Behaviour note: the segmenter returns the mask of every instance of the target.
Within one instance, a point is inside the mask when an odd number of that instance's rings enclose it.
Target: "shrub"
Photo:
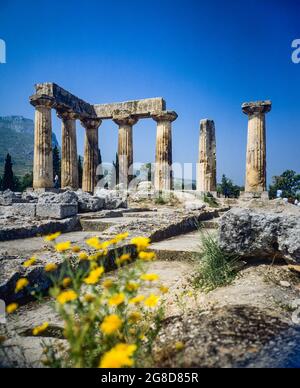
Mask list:
[[[202,232],[201,237],[202,249],[196,257],[199,262],[199,266],[197,270],[197,274],[194,280],[194,285],[206,292],[208,292],[220,287],[228,285],[235,279],[238,271],[238,264],[239,257],[235,255],[224,252],[220,247],[215,238]]]

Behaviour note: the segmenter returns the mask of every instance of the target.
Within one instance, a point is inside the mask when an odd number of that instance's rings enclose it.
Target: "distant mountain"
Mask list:
[[[7,117],[0,117],[0,175],[3,175],[4,164],[7,153],[8,153],[12,156],[14,173],[18,176],[22,176],[32,171],[34,147],[34,124],[33,120],[25,118],[21,116],[9,116]],[[57,137],[53,133],[53,146],[58,145]]]

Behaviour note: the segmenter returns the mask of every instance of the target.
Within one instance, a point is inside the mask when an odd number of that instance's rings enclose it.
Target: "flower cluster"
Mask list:
[[[55,301],[56,310],[64,322],[64,336],[68,344],[68,349],[63,353],[54,347],[45,349],[46,364],[50,366],[73,367],[89,367],[111,368],[132,367],[140,365],[145,366],[145,358],[150,356],[153,342],[159,331],[160,323],[163,317],[163,295],[169,291],[164,285],[160,284],[158,275],[147,272],[145,265],[156,259],[155,254],[148,250],[150,243],[149,238],[137,237],[127,242],[136,247],[137,257],[122,248],[121,243],[128,239],[128,233],[120,234],[107,241],[102,241],[96,236],[85,241],[86,247],[73,246],[70,241],[56,242],[61,233],[56,233],[46,237],[45,241],[52,244],[52,248],[63,257],[63,264],[49,263],[44,267],[53,284],[49,294]],[[114,251],[115,262],[118,269],[108,277],[106,273],[108,251]],[[16,282],[15,291],[19,292],[30,286],[27,278],[21,278]],[[41,336],[49,327],[49,323],[45,322],[31,331],[34,336]],[[36,258],[32,257],[23,264],[24,268],[28,268],[36,263]],[[17,310],[18,304],[12,304],[7,307],[7,312],[11,314]]]

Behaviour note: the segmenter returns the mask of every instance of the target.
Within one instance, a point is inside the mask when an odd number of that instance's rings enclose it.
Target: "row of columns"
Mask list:
[[[247,144],[246,167],[245,193],[263,193],[267,191],[266,158],[266,113],[270,112],[272,105],[271,101],[260,101],[242,104],[242,111],[248,116],[248,139]],[[200,123],[200,131],[199,154],[197,174],[197,191],[204,192],[215,192],[217,189],[217,174],[216,151],[216,144],[215,125],[213,120],[202,120]]]
[[[38,189],[53,188],[53,166],[52,143],[52,126],[51,109],[55,107],[55,101],[50,97],[35,97],[31,99],[31,103],[35,108],[35,133],[34,156],[34,177],[33,188]],[[179,116],[174,112],[161,112],[152,116],[157,123],[156,168],[155,175],[155,189],[160,190],[169,190],[173,188],[172,163],[172,123]],[[62,121],[62,135],[61,184],[62,188],[70,187],[76,190],[79,185],[76,128],[76,120],[80,118],[76,114],[57,108],[57,115]],[[86,118],[80,120],[85,132],[83,177],[82,190],[93,193],[96,185],[97,168],[99,164],[99,151],[98,130],[103,120],[95,118]],[[133,172],[129,170],[133,163],[133,127],[139,120],[129,115],[125,117],[116,117],[112,120],[119,126],[118,149],[120,182],[127,183],[132,179]]]

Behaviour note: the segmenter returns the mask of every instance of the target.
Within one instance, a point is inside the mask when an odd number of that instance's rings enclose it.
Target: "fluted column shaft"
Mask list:
[[[70,112],[62,112],[58,111],[58,116],[62,121],[62,148],[61,171],[61,184],[62,188],[70,187],[75,190],[77,190],[79,186],[78,167],[77,145],[76,128],[76,115]]]
[[[215,126],[214,121],[210,120],[202,120],[200,123],[200,130],[199,153],[199,157],[197,175],[197,191],[204,192],[216,192],[217,190],[216,151],[216,143]]]
[[[175,112],[163,112],[153,116],[153,118],[157,123],[156,155],[155,176],[155,189],[159,191],[166,190],[172,190],[174,186],[173,187],[172,156],[172,122],[176,120],[178,116]]]
[[[54,105],[53,99],[46,97],[31,98],[31,103],[35,108],[35,120],[34,143],[33,179],[33,188],[38,189],[42,189],[53,188],[53,164],[52,141],[52,123],[51,110]]]
[[[250,192],[254,193],[265,192],[267,188],[266,159],[266,123],[265,114],[271,110],[271,101],[263,101],[265,102],[248,103],[243,105],[243,112],[248,115],[248,136],[246,162],[246,173],[245,192]]]
[[[119,169],[119,183],[123,184],[127,187],[130,182],[133,178],[133,127],[138,121],[138,119],[131,117],[122,117],[114,118],[114,122],[119,125],[118,142],[118,147]]]
[[[82,190],[86,192],[93,193],[96,186],[96,175],[97,169],[99,162],[99,155],[98,132],[99,127],[102,121],[99,119],[86,119],[81,121],[86,131],[85,135],[84,154],[83,175]]]

